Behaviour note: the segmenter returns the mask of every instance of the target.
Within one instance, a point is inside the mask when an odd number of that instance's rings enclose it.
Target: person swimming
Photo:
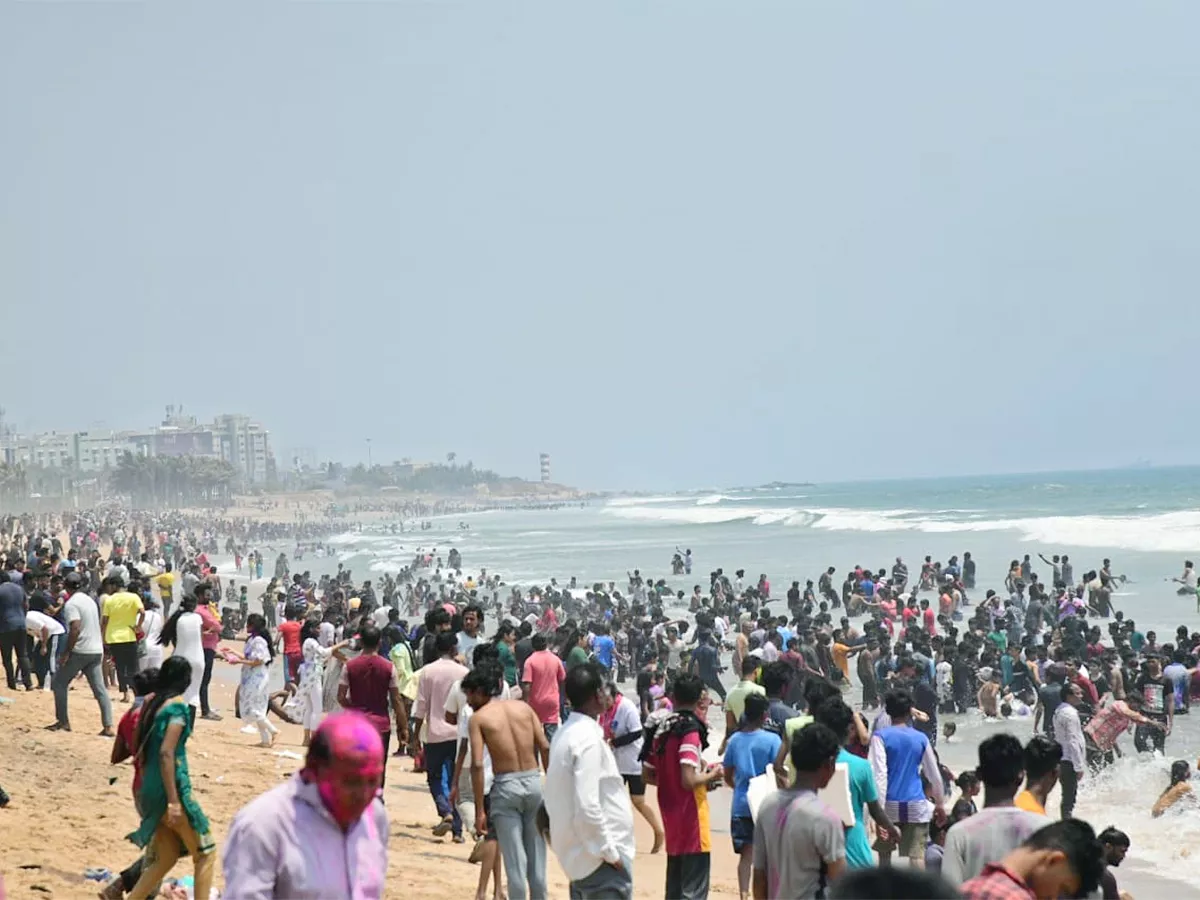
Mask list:
[[[1182,804],[1186,807],[1194,809],[1197,805],[1196,796],[1190,783],[1191,775],[1190,765],[1187,761],[1180,760],[1173,762],[1171,767],[1170,784],[1159,797],[1151,811],[1152,818],[1160,817],[1169,810]]]

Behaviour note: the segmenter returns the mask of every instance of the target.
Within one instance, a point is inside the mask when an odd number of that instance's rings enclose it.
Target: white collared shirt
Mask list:
[[[632,805],[613,753],[605,741],[603,730],[595,719],[573,711],[552,740],[543,797],[550,824],[551,846],[569,880],[579,881],[592,874],[604,863],[631,865],[635,855]]]

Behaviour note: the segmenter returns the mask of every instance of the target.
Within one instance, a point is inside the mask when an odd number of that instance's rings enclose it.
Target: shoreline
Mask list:
[[[93,865],[119,869],[131,860],[134,849],[122,836],[135,825],[128,789],[128,769],[107,766],[108,743],[92,737],[99,717],[89,691],[82,684],[70,694],[74,734],[47,737],[39,727],[53,719],[51,695],[2,694],[16,702],[0,705],[0,726],[10,725],[16,741],[0,742],[0,782],[14,797],[14,807],[0,812],[0,823],[16,812],[41,837],[20,834],[0,848],[0,870],[8,880],[10,896],[31,896],[33,883],[50,887],[54,896],[94,896],[94,883],[82,883],[82,868]],[[211,818],[219,850],[234,811],[298,766],[300,761],[259,752],[254,736],[239,734],[241,723],[231,717],[238,670],[219,663],[212,684],[214,706],[228,718],[198,726],[192,767],[198,781],[205,778],[200,798]],[[454,892],[472,892],[478,869],[465,864],[466,852],[428,835],[436,816],[422,776],[410,774],[411,762],[396,758],[389,764],[387,799],[392,820],[393,860],[388,873],[389,890],[437,890],[450,876]],[[1193,896],[1184,856],[1166,864],[1139,859],[1137,839],[1130,856],[1116,874],[1122,888],[1138,897]],[[67,857],[86,859],[77,875],[65,869],[19,870],[19,864],[40,864],[46,846],[62,844],[62,822],[54,819],[54,811],[75,808],[99,798],[106,808],[96,820],[109,831],[93,835],[77,816],[71,816]],[[736,860],[728,841],[730,791],[723,789],[712,793],[713,893],[736,895]],[[319,558],[309,554],[293,567],[314,573],[332,572],[350,549],[331,539],[371,537],[375,524],[394,520],[395,514],[381,510],[365,529],[341,519],[323,542],[335,552]],[[938,745],[947,764],[956,772],[974,765],[977,744],[992,726],[969,714],[954,719],[961,722],[958,741]],[[635,863],[635,897],[661,897],[664,858],[642,854]],[[395,534],[396,540],[450,546],[459,532],[453,527],[455,512],[433,517],[449,528]],[[250,610],[257,610],[257,597],[269,581],[230,571],[232,558],[218,552],[211,557],[225,583],[250,584]],[[301,754],[298,728],[279,723],[284,732],[276,749]],[[461,546],[467,563],[464,572],[479,571],[488,549]],[[565,895],[565,882],[555,860],[547,866],[552,893]],[[720,741],[724,717],[718,710],[713,723],[710,758]],[[650,836],[643,820],[635,815],[639,850],[648,849]],[[1098,830],[1112,823],[1107,810],[1084,815]],[[1012,721],[1001,727],[1026,738],[1029,722]],[[358,561],[353,564],[357,581],[379,575]],[[719,554],[726,559],[754,557],[756,552],[740,548]],[[290,556],[295,542],[285,538],[275,541]],[[682,587],[685,576],[673,577],[663,571],[661,576]],[[177,866],[174,876],[188,875],[189,866]],[[70,772],[56,781],[43,772]],[[856,688],[845,699],[857,708]],[[113,793],[107,779],[115,776],[119,790]],[[657,578],[661,566],[643,568]],[[490,613],[487,631],[494,631],[495,621]],[[240,647],[240,641],[224,641],[223,646]],[[586,521],[572,516],[555,522]],[[114,702],[116,717],[126,708]],[[495,529],[487,525],[490,545]],[[236,799],[224,795],[241,790]],[[1165,873],[1179,872],[1179,881]],[[705,579],[695,573],[688,581]],[[783,605],[777,596],[771,607]]]
[[[996,730],[1006,730],[1018,735],[1024,743],[1032,734],[1031,720],[1011,719],[1004,723],[986,722],[973,712],[942,717],[942,721],[954,721],[959,724],[958,737],[949,744],[940,741],[937,748],[943,760],[956,774],[977,764],[977,744]],[[1180,887],[1192,887],[1182,871],[1177,879],[1165,874],[1170,868],[1154,861],[1137,857],[1138,849],[1136,843],[1117,875],[1121,889],[1139,897],[1179,896]],[[721,843],[728,845],[730,791],[723,789],[710,793],[711,823],[714,845]],[[723,711],[718,706],[710,718],[710,746],[705,755],[711,761],[718,761],[716,750],[724,733]],[[852,687],[846,694],[846,701],[855,709],[860,708],[861,685],[852,666],[851,675]],[[318,560],[336,571],[338,554]],[[1092,817],[1097,832],[1113,822]],[[728,689],[737,681],[728,671],[722,679]],[[736,895],[736,858],[730,850],[733,867],[733,891]],[[479,563],[464,566],[464,573],[480,569]],[[489,609],[488,629],[493,631],[495,626]],[[322,572],[322,568],[311,566],[312,572],[317,578]],[[865,617],[857,616],[850,621],[860,626]],[[453,531],[423,533],[450,536]],[[1052,805],[1057,808],[1058,792],[1052,795]],[[1081,790],[1081,803],[1087,789],[1085,785]],[[714,880],[718,870],[714,859]],[[269,579],[264,578],[261,583],[264,587]],[[1200,889],[1194,895],[1200,897]]]

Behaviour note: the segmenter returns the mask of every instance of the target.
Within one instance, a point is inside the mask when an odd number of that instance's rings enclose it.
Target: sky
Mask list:
[[[312,3],[276,4],[0,3],[0,298],[7,325],[0,363],[6,421],[22,431],[154,425],[170,403],[200,416],[245,412],[270,427],[278,458],[302,450],[322,459],[383,461],[446,457],[536,479],[539,452],[551,453],[555,481],[586,487],[648,489],[1064,469],[1198,462],[1197,376],[1200,161],[1200,3],[1063,3],[1014,8],[951,3],[674,2]]]

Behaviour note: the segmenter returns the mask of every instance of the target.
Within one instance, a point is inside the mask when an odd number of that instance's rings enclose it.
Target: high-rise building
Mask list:
[[[270,467],[274,464],[268,431],[259,423],[251,421],[248,416],[228,414],[216,417],[212,426],[215,447],[219,448],[219,457],[235,466],[251,483],[262,483],[268,479]]]
[[[539,458],[540,462],[540,474],[541,482],[547,484],[551,482],[551,468],[550,455],[547,453],[541,453]]]
[[[211,424],[202,424],[168,406],[167,415],[160,425],[141,431],[92,430],[73,432],[45,432],[32,435],[22,435],[0,427],[0,462],[42,468],[58,468],[83,472],[100,472],[115,467],[126,452],[144,456],[209,457],[228,461],[248,483],[261,484],[274,475],[274,463],[269,432],[260,424],[243,415],[221,415]]]

